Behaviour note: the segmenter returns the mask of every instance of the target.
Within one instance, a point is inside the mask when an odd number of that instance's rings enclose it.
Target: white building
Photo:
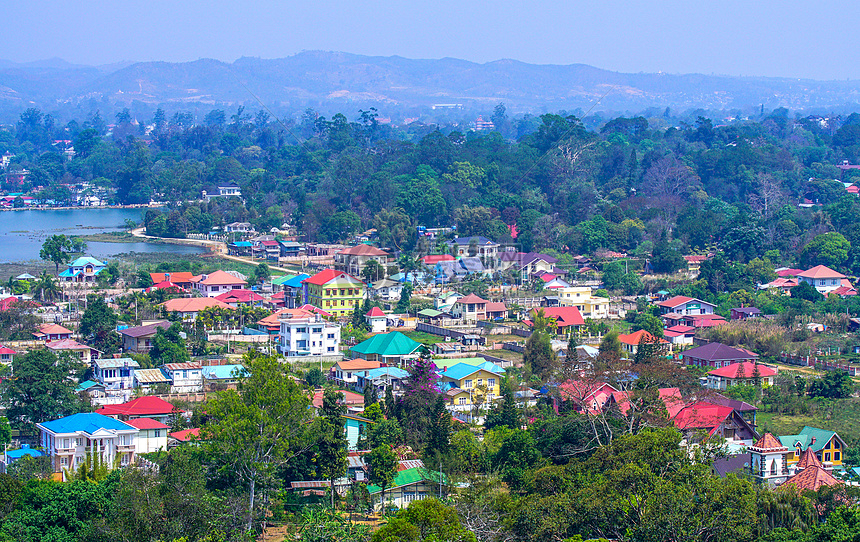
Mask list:
[[[139,368],[138,362],[128,357],[121,358],[108,358],[93,360],[94,379],[104,386],[107,395],[129,395],[134,386],[134,371]]]
[[[118,458],[120,467],[133,464],[136,451],[135,440],[139,430],[126,423],[110,417],[94,413],[80,413],[63,418],[35,424],[40,431],[40,443],[45,452],[51,459],[54,473],[62,473],[66,470],[74,471],[81,464],[87,461],[88,457],[97,458],[110,469]]]
[[[387,317],[379,307],[373,307],[365,316],[365,320],[370,328],[371,333],[384,333],[387,329]]]
[[[842,286],[842,281],[846,276],[822,265],[818,265],[797,275],[798,281],[808,283],[825,296]]]
[[[202,367],[201,363],[190,362],[186,363],[174,363],[161,366],[162,370],[171,381],[171,393],[192,393],[202,391],[203,387]]]
[[[151,418],[144,417],[130,420],[126,423],[139,431],[135,441],[135,450],[137,454],[155,452],[162,450],[167,451],[167,446],[168,434],[170,430],[170,426]]]
[[[319,314],[312,317],[300,318],[288,318],[280,320],[279,345],[280,352],[286,356],[311,356],[336,355],[340,353],[339,345],[340,341],[340,326],[322,319]]]

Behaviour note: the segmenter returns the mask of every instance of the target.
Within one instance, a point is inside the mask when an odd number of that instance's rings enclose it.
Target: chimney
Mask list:
[[[120,353],[115,353],[111,356],[113,356],[113,359],[120,359],[121,355]]]
[[[814,445],[816,441],[816,437],[813,436],[811,440],[811,445]]]

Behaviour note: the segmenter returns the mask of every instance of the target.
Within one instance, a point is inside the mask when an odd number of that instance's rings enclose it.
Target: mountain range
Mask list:
[[[502,60],[480,64],[451,58],[431,60],[365,56],[338,52],[310,51],[279,59],[241,58],[231,63],[208,59],[185,62],[125,62],[104,66],[83,66],[56,59],[23,64],[0,60],[0,111],[10,113],[34,106],[47,111],[104,104],[113,108],[141,104],[177,109],[190,107],[262,103],[276,111],[300,111],[310,106],[322,110],[351,110],[375,105],[384,115],[387,109],[406,117],[442,104],[459,104],[463,109],[487,112],[503,101],[510,112],[539,112],[564,110],[636,112],[651,108],[734,110],[784,107],[794,110],[825,112],[834,109],[856,109],[860,98],[860,81],[818,81],[801,79],[721,76],[696,74],[618,73],[582,64],[564,65],[535,65],[512,60]]]

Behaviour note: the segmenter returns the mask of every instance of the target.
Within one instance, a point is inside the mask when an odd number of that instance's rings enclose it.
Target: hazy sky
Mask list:
[[[209,58],[231,61],[242,56],[275,58],[315,49],[371,55],[429,58],[453,57],[478,62],[510,58],[538,64],[587,64],[616,71],[782,76],[821,79],[860,79],[860,27],[860,3],[854,1],[736,0],[676,1],[505,1],[440,0],[424,2],[386,0],[374,2],[339,0],[297,1],[88,0],[84,2],[21,0],[5,2],[0,40],[0,58],[19,62],[59,57],[75,63],[102,64],[125,60],[142,61],[153,60],[182,61]]]

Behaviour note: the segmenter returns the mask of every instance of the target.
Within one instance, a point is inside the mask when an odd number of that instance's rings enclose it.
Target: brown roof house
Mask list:
[[[123,339],[123,352],[131,352],[144,353],[149,351],[152,347],[152,341],[158,329],[169,329],[171,325],[168,321],[162,321],[140,326],[130,327],[119,331]]]
[[[369,261],[374,260],[380,263],[384,267],[390,262],[390,255],[386,252],[378,248],[365,244],[361,244],[353,247],[346,248],[336,253],[334,257],[336,269],[359,277],[363,269]]]

